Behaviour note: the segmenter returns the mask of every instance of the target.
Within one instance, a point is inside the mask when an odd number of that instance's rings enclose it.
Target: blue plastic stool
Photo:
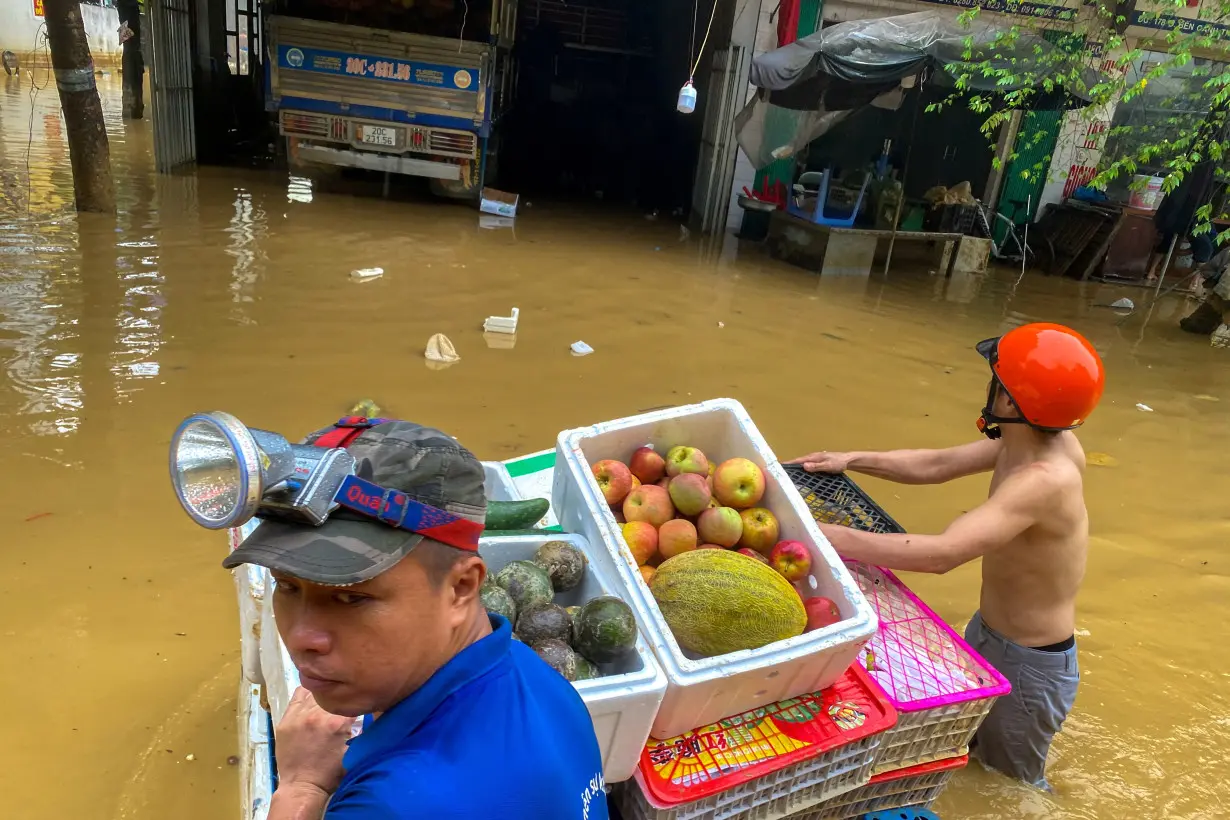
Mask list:
[[[864,814],[860,820],[940,820],[939,816],[924,807],[907,807],[898,809],[887,810]]]
[[[860,211],[865,194],[871,179],[870,172],[866,175],[858,196],[852,210],[849,214],[836,215],[826,215],[825,210],[827,204],[831,173],[831,169],[825,169],[821,175],[821,183],[817,196],[814,211],[810,214],[795,205],[792,196],[788,201],[788,212],[794,215],[818,225],[837,227],[852,227]],[[800,178],[800,185],[805,177],[810,174],[802,174]]]

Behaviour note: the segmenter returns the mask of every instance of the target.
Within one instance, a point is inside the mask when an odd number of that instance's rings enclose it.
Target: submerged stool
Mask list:
[[[806,172],[800,176],[799,184],[804,185],[818,181],[820,185],[817,195],[814,211],[810,214],[795,205],[792,198],[788,206],[788,212],[815,224],[836,227],[852,227],[858,215],[871,178],[870,172],[865,177],[857,198],[849,214],[831,215],[825,213],[831,177],[831,169],[825,169],[822,173],[814,172]]]

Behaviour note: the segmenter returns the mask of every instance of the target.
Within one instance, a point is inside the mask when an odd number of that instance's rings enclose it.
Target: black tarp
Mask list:
[[[956,88],[960,78],[962,88],[985,96],[992,107],[1003,103],[1003,94],[1028,87],[1035,89],[1028,101],[1029,109],[1064,109],[1088,105],[1091,90],[1102,78],[1090,65],[1084,51],[1066,52],[1039,35],[1011,31],[984,19],[963,23],[955,10],[933,11],[841,23],[754,58],[749,80],[762,90],[736,118],[738,142],[757,167],[763,167],[777,157],[788,156],[835,125],[849,113],[869,104],[896,109],[902,100],[901,87],[925,72],[930,84]]]

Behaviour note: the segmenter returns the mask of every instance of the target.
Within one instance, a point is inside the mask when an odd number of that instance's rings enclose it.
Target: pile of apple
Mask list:
[[[752,460],[734,457],[715,466],[699,448],[681,445],[670,448],[664,457],[650,446],[637,449],[626,464],[612,458],[592,464],[592,470],[604,498],[621,524],[623,537],[647,585],[660,562],[694,549],[731,549],[773,568],[792,584],[806,578],[811,569],[811,557],[806,545],[796,540],[780,540],[779,521],[769,509],[758,506],[766,490],[765,474]],[[828,598],[814,597],[803,600],[808,613],[808,631],[840,621],[837,605]]]

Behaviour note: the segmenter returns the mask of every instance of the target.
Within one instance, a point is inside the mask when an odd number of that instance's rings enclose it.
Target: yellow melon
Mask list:
[[[712,549],[686,552],[662,562],[648,584],[663,616],[681,647],[696,654],[709,657],[746,649],[753,649],[802,634],[808,619],[800,596],[786,580],[769,566],[734,551]]]

